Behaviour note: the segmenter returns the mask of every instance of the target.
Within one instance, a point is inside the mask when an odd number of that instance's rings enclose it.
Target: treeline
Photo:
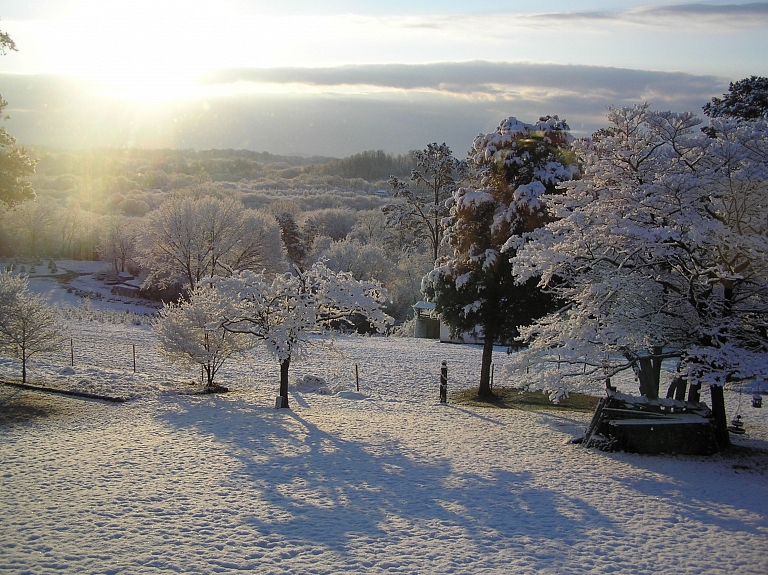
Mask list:
[[[113,179],[119,188],[164,188],[185,187],[191,184],[196,176],[203,173],[213,182],[229,182],[292,179],[302,176],[334,176],[344,178],[358,178],[370,182],[386,180],[392,175],[406,177],[415,166],[411,155],[392,155],[381,150],[364,152],[341,159],[317,156],[309,157],[275,155],[270,153],[228,149],[203,151],[162,149],[158,150],[126,149],[60,150],[36,146],[29,151],[38,161],[35,179],[54,189],[66,188],[75,178]]]
[[[334,160],[324,164],[317,169],[320,173],[340,176],[346,178],[362,178],[370,181],[377,180],[387,180],[390,176],[405,177],[416,167],[413,154],[401,155],[390,155],[381,150],[376,151],[367,151],[339,160]]]

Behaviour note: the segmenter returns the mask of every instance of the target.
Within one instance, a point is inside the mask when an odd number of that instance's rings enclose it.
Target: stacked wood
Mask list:
[[[597,406],[589,426],[581,442],[585,447],[595,447],[606,450],[620,450],[636,453],[668,453],[708,455],[719,451],[715,436],[715,424],[712,412],[706,404],[698,401],[686,401],[670,398],[653,398],[631,396],[610,388]]]

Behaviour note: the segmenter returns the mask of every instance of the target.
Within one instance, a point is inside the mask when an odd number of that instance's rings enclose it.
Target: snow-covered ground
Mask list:
[[[754,451],[708,457],[645,456],[583,449],[565,442],[583,431],[590,414],[479,409],[437,402],[440,361],[448,361],[450,390],[475,386],[480,348],[401,338],[340,337],[331,354],[319,348],[304,362],[291,365],[292,381],[309,374],[325,377],[333,394],[317,394],[312,386],[294,386],[290,395],[292,410],[273,410],[279,366],[260,351],[250,361],[226,366],[220,379],[231,393],[192,396],[199,373],[168,365],[157,352],[150,326],[125,324],[69,320],[72,349],[32,363],[29,377],[54,385],[134,398],[122,405],[0,388],[0,403],[25,397],[50,410],[50,415],[0,425],[0,573],[386,573],[615,573],[768,574],[768,408],[750,408],[750,395],[726,392],[730,417],[741,410],[748,432],[733,441]],[[0,377],[18,377],[19,363],[0,358]],[[61,302],[72,295],[51,283],[53,300]],[[498,375],[507,357],[500,349],[494,358]],[[360,392],[354,391],[354,365],[359,366]],[[633,392],[635,384],[627,378],[619,386]]]

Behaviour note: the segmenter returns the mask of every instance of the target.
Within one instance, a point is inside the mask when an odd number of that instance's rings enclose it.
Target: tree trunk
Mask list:
[[[667,398],[673,398],[677,400],[684,400],[687,387],[687,381],[684,377],[676,376],[672,381],[668,389],[667,394]]]
[[[687,401],[692,402],[700,402],[700,393],[701,383],[696,384],[691,384],[689,389]]]
[[[483,345],[483,349],[481,365],[480,386],[479,384],[478,396],[482,398],[489,398],[494,396],[490,385],[490,377],[492,360],[493,346],[493,338],[486,337]]]
[[[654,346],[652,349],[653,356],[652,359],[652,366],[654,381],[655,382],[656,396],[657,398],[659,395],[660,384],[661,374],[661,368],[663,360],[661,356],[663,349],[662,347]]]
[[[729,436],[729,432],[727,428],[727,421],[724,398],[724,391],[723,386],[711,385],[710,390],[712,405],[712,410],[715,422],[715,436],[719,449],[728,449],[731,445]]]
[[[637,374],[639,381],[639,391],[641,395],[650,398],[648,399],[658,398],[659,384],[655,377],[654,367],[651,357],[644,357],[637,360],[638,366]]]
[[[290,357],[280,362],[280,386],[281,408],[289,408],[288,397],[288,375],[290,363]]]

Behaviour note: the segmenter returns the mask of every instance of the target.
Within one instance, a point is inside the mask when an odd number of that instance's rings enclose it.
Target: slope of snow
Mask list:
[[[587,450],[565,442],[583,431],[590,414],[480,409],[438,403],[439,362],[448,361],[450,390],[475,386],[482,351],[476,346],[442,344],[427,340],[374,337],[339,337],[331,353],[318,347],[307,361],[290,366],[292,382],[313,374],[324,378],[334,394],[316,393],[318,387],[295,385],[290,392],[292,410],[274,410],[279,366],[259,350],[250,361],[225,366],[220,382],[233,390],[228,394],[198,395],[199,372],[166,364],[157,352],[151,327],[72,320],[68,326],[74,349],[32,362],[30,378],[62,387],[95,391],[134,398],[121,405],[0,388],[0,404],[25,394],[56,410],[52,415],[0,426],[0,573],[365,573],[726,574],[768,573],[768,456],[763,452],[705,457],[647,456]],[[748,396],[726,392],[731,417],[741,401],[748,432],[735,443],[768,450],[768,409],[751,409]],[[0,377],[18,377],[19,363],[0,358]],[[497,375],[508,356],[500,348],[495,357]],[[355,387],[354,365],[358,366],[360,392]],[[633,381],[618,382],[630,391]]]

